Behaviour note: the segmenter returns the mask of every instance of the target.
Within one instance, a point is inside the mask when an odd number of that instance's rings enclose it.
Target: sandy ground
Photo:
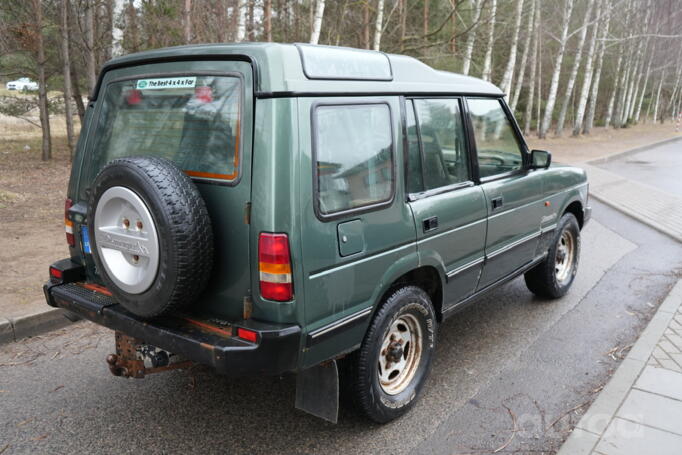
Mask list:
[[[47,278],[49,263],[68,255],[63,224],[63,207],[70,169],[70,161],[66,148],[65,129],[63,119],[53,118],[53,159],[49,163],[40,160],[40,130],[25,122],[0,116],[0,222],[3,228],[0,246],[0,317],[12,317],[43,309],[44,303],[41,286]],[[591,136],[578,138],[566,137],[542,140],[532,137],[527,138],[530,146],[551,151],[556,162],[576,163],[613,154],[673,137],[682,137],[682,133],[675,132],[674,126],[669,123],[662,125],[642,125],[620,130],[596,128]]]
[[[0,317],[10,317],[24,314],[41,309],[45,305],[41,287],[47,276],[49,263],[68,255],[63,222],[64,202],[70,169],[70,162],[66,146],[65,130],[63,119],[55,118],[53,122],[53,160],[48,162],[41,161],[40,152],[41,143],[40,130],[28,123],[0,117],[0,222],[3,226],[0,243]]]

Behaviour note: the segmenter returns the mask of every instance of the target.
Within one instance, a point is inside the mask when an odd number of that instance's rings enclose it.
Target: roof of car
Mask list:
[[[180,59],[218,59],[232,57],[250,61],[255,68],[256,94],[263,96],[274,96],[292,94],[358,93],[461,94],[474,94],[500,96],[504,93],[495,85],[477,78],[436,70],[416,59],[408,56],[333,46],[322,46],[303,44],[252,43],[233,44],[211,44],[180,46],[136,53],[113,59],[105,64],[102,73],[121,67],[139,64]]]

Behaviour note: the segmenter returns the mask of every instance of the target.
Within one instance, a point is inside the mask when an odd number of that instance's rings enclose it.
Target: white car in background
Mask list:
[[[24,77],[17,80],[8,82],[6,85],[6,90],[15,90],[24,91],[22,90],[33,91],[38,90],[39,87],[37,82],[31,81],[30,78]]]

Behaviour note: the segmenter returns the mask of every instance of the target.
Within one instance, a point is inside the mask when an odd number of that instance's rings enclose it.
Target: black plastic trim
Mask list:
[[[162,317],[149,321],[140,319],[115,303],[106,304],[98,303],[94,297],[98,294],[92,291],[93,298],[88,298],[84,292],[75,292],[67,285],[50,286],[45,284],[44,291],[48,302],[52,301],[56,306],[72,312],[83,318],[138,339],[144,342],[183,356],[189,360],[215,368],[218,373],[230,376],[261,375],[276,375],[297,370],[301,333],[301,328],[296,325],[275,324],[251,320],[246,320],[233,324],[233,328],[243,327],[257,333],[258,343],[252,343],[233,336],[220,335],[196,329],[191,329],[178,323],[176,318]]]

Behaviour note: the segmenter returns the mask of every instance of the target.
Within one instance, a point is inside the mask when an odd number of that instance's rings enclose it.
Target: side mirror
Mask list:
[[[547,151],[541,150],[531,150],[531,162],[530,169],[546,169],[550,167],[551,161],[551,153]]]

